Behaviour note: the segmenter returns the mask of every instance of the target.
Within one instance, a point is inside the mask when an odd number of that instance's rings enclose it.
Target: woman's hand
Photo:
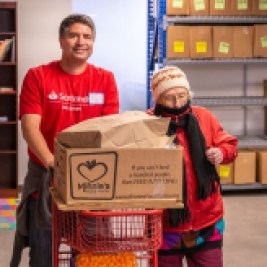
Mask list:
[[[207,158],[212,164],[216,165],[222,163],[223,159],[223,154],[221,150],[220,149],[215,147],[211,147],[206,150],[206,154]]]

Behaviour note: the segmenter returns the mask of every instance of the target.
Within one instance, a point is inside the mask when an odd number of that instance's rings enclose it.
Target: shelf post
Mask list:
[[[264,112],[265,128],[265,135],[267,135],[267,106],[265,106],[264,108]],[[267,100],[267,79],[263,81],[264,99],[265,97]]]

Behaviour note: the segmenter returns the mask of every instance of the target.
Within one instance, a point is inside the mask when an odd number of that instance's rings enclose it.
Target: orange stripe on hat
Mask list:
[[[152,92],[154,100],[157,100],[160,94],[161,94],[167,90],[172,88],[179,87],[183,87],[187,89],[190,95],[192,95],[192,94],[189,83],[185,74],[180,68],[176,67],[164,67],[155,73],[152,78],[151,83]]]

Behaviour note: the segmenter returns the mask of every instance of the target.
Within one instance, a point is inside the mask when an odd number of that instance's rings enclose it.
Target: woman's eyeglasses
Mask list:
[[[176,101],[182,102],[180,101],[186,101],[188,98],[188,94],[186,93],[178,93],[180,94],[176,94],[166,95],[162,96],[162,99],[169,102],[176,103]]]

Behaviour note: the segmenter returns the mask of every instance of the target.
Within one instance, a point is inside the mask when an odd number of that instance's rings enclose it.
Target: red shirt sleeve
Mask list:
[[[102,114],[100,115],[108,115],[115,114],[119,113],[119,98],[118,91],[116,83],[114,76],[111,72],[109,72],[109,76],[107,78],[107,82],[105,96],[105,102],[104,106],[102,110]]]
[[[36,73],[33,69],[30,69],[27,73],[24,79],[22,86],[20,97],[19,114],[20,119],[22,115],[27,114],[42,114],[42,95],[40,91],[40,79],[37,78]]]
[[[234,136],[230,135],[229,133],[225,131],[214,115],[211,114],[210,116],[213,133],[213,140],[214,146],[220,148],[223,154],[223,164],[227,164],[233,162],[237,156],[238,152],[238,139]]]

